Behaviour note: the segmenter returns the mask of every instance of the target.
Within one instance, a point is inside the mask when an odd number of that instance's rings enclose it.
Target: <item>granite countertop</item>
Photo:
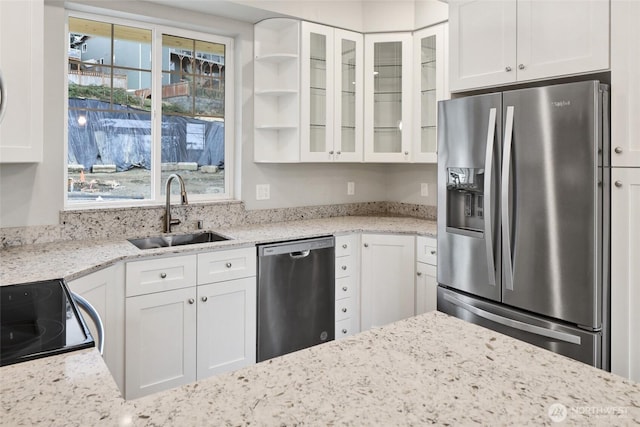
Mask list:
[[[123,400],[103,361],[95,350],[85,350],[0,368],[2,413],[0,425],[95,426],[300,425],[471,425],[553,425],[549,413],[571,425],[637,425],[640,421],[640,385],[617,376],[441,313],[432,312],[383,327],[286,355],[239,370],[131,401]]]
[[[211,230],[233,239],[226,241],[175,247],[141,250],[122,238],[107,240],[81,240],[19,246],[0,250],[0,285],[29,282],[59,278],[71,280],[110,265],[121,260],[181,253],[194,253],[200,251],[252,246],[256,244],[342,233],[365,232],[402,234],[407,233],[431,236],[436,236],[436,221],[403,217],[351,216],[227,227]]]

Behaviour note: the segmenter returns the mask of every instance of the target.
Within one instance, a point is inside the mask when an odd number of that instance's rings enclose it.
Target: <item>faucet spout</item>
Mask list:
[[[187,205],[188,201],[186,189],[184,181],[182,177],[178,174],[172,174],[167,178],[166,187],[166,200],[164,222],[164,233],[170,233],[172,225],[177,225],[182,222],[178,219],[172,219],[171,215],[170,192],[171,184],[174,179],[178,180],[180,185],[181,201],[181,205]]]

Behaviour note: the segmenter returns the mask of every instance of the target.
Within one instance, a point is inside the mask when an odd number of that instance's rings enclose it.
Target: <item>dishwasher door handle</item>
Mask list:
[[[289,256],[294,259],[298,259],[307,257],[310,253],[310,250],[303,250],[305,251],[301,251],[293,252],[289,253]]]

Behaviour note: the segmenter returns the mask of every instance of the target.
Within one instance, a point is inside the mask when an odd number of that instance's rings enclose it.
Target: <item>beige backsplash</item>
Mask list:
[[[172,206],[172,215],[181,220],[181,224],[173,227],[175,232],[183,232],[197,230],[198,221],[203,221],[203,229],[208,230],[242,224],[252,224],[344,216],[368,216],[372,215],[391,216],[404,216],[436,220],[436,207],[432,206],[390,202],[372,202],[257,210],[246,210],[243,202],[236,202],[196,203],[184,206]],[[60,212],[60,223],[56,225],[0,228],[0,242],[2,248],[31,244],[70,240],[81,240],[142,237],[162,233],[164,206],[147,207],[85,210],[72,210]]]

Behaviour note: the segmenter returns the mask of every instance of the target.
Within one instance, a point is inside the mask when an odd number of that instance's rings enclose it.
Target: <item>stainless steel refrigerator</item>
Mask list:
[[[438,118],[438,310],[609,371],[609,131],[608,86],[595,80],[472,96],[439,102]]]

